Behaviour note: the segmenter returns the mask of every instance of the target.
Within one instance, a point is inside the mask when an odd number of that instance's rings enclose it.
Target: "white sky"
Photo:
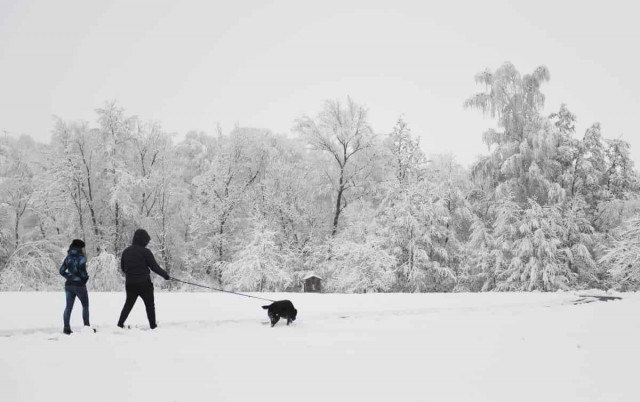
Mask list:
[[[108,100],[116,100],[131,114],[161,122],[166,130],[183,134],[192,128],[212,133],[219,122],[226,131],[236,124],[268,128],[281,133],[289,132],[297,116],[318,113],[325,99],[350,97],[370,108],[370,122],[377,132],[388,133],[401,113],[421,140],[426,153],[452,152],[466,166],[487,149],[481,143],[481,133],[493,123],[476,111],[462,109],[463,100],[481,89],[474,84],[474,74],[488,67],[495,69],[505,61],[512,61],[523,74],[544,63],[551,71],[551,81],[542,89],[547,95],[546,112],[552,112],[564,101],[578,117],[578,136],[593,122],[601,121],[605,137],[621,137],[632,143],[633,160],[640,166],[640,121],[640,72],[638,8],[631,1],[534,1],[440,1],[295,1],[57,1],[0,0],[0,129],[13,134],[27,133],[44,142],[49,139],[53,114],[69,120],[97,120],[94,111]]]

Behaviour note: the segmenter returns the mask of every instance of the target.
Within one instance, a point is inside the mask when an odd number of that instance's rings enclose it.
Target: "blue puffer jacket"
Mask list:
[[[66,284],[64,285],[84,286],[89,278],[86,268],[86,258],[82,253],[82,251],[74,248],[69,248],[67,256],[61,266],[59,271],[61,275],[67,279]]]

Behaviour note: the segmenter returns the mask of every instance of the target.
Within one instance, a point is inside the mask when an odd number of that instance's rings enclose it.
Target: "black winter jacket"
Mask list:
[[[165,279],[170,279],[169,274],[158,265],[151,251],[146,247],[150,240],[150,237],[146,231],[142,229],[138,229],[134,234],[132,245],[128,247],[123,251],[121,259],[121,269],[126,274],[126,283],[140,283],[150,281],[150,269]]]

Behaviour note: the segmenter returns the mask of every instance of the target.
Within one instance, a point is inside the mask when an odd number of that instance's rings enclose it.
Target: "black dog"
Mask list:
[[[296,320],[297,315],[297,311],[294,307],[293,303],[288,300],[280,300],[282,301],[277,301],[268,306],[262,306],[262,308],[268,310],[268,315],[270,319],[272,328],[278,321],[281,317],[287,319],[287,325]]]

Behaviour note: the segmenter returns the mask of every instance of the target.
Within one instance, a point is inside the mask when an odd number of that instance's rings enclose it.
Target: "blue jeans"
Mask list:
[[[70,319],[76,296],[80,300],[83,310],[82,314],[83,320],[85,326],[89,326],[89,303],[88,294],[86,286],[80,286],[69,285],[65,286],[66,302],[66,307],[63,314],[64,326],[65,329],[70,329]]]

